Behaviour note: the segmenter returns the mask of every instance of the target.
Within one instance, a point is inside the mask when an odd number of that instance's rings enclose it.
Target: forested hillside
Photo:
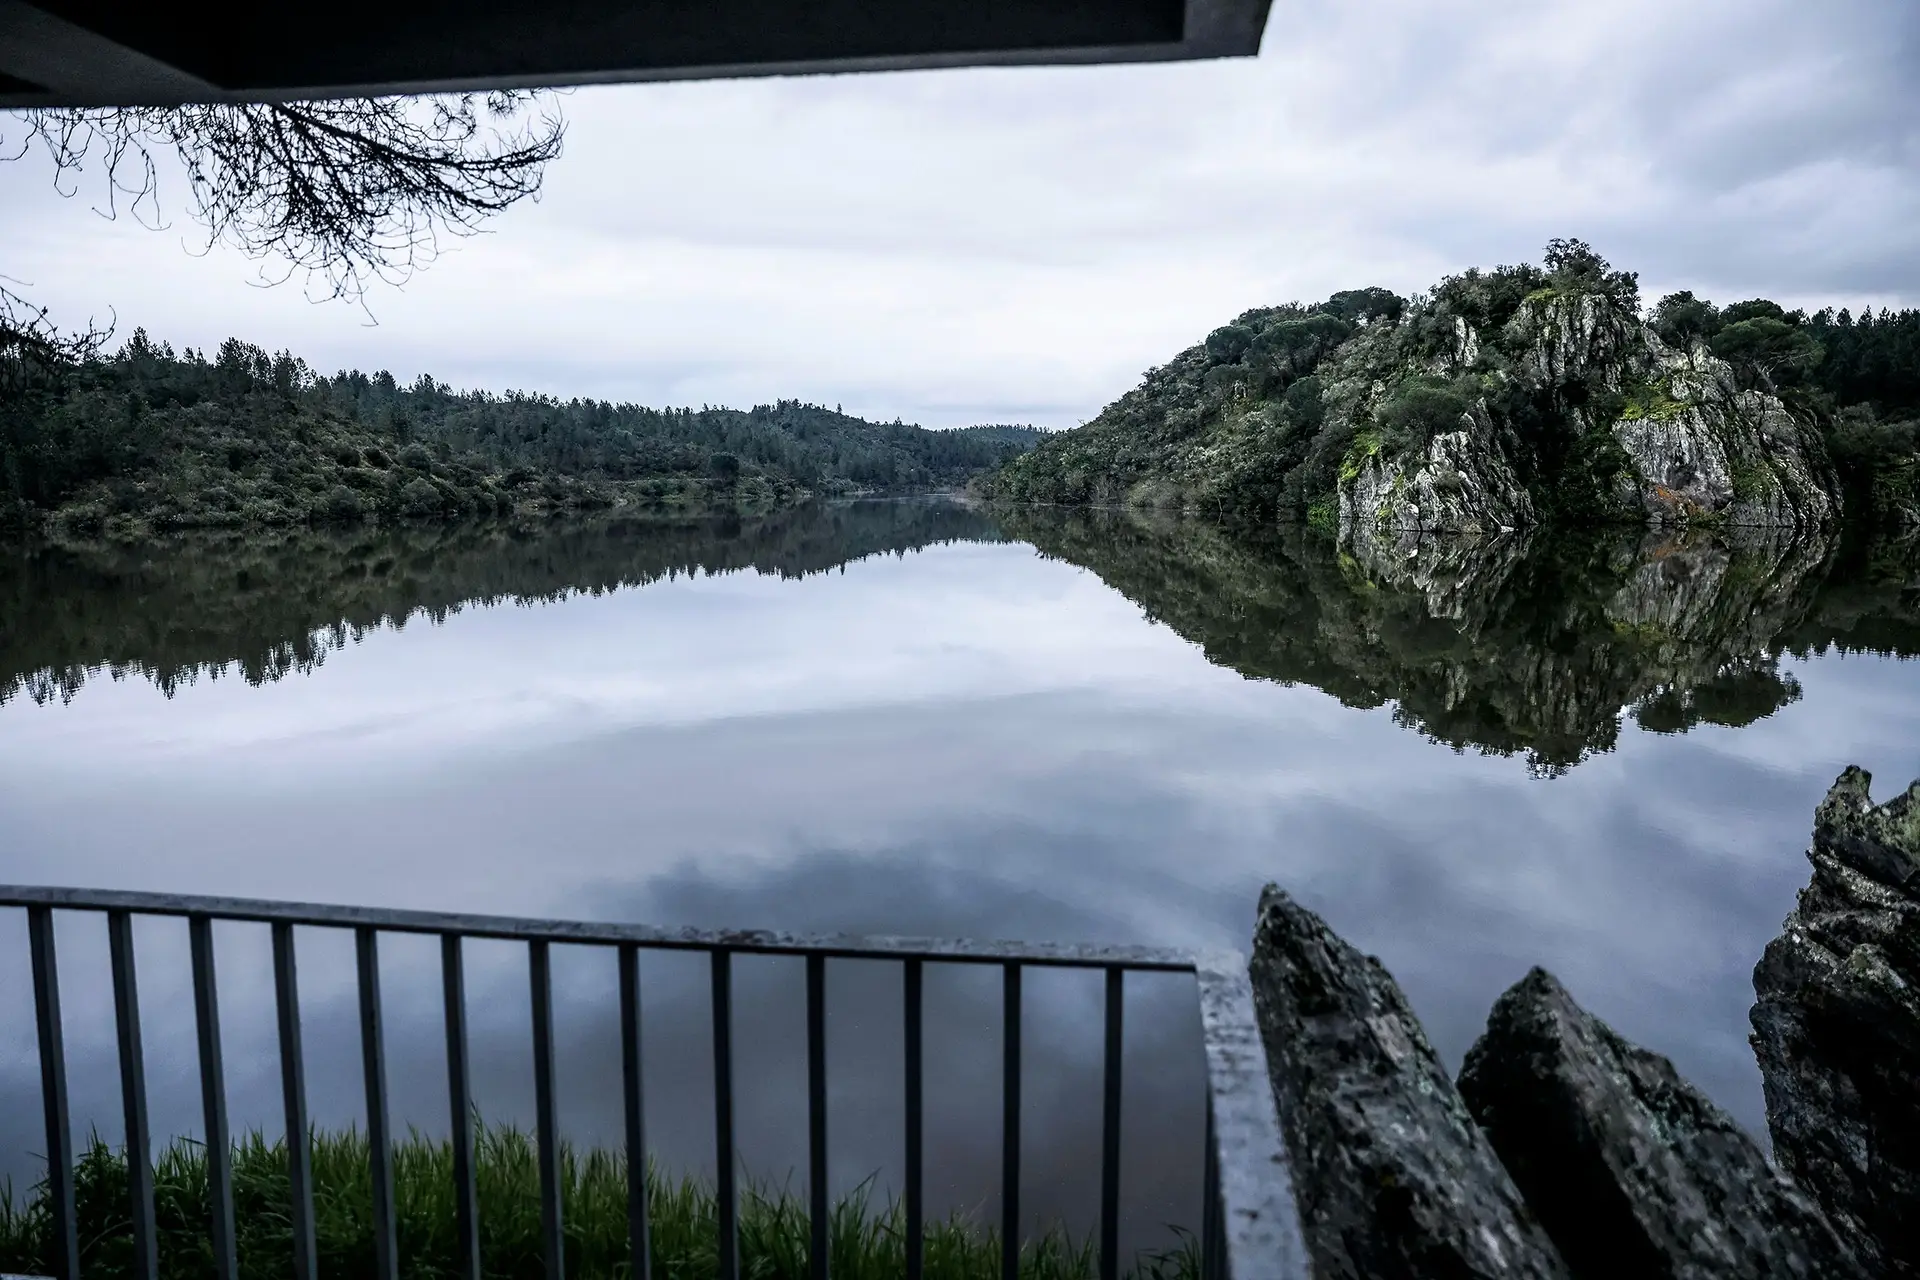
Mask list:
[[[212,358],[191,350],[178,353],[138,332],[113,356],[50,368],[13,369],[0,396],[0,522],[135,532],[169,528],[352,522],[632,505],[680,509],[768,510],[818,496],[949,489],[1031,447],[1041,433],[1028,427],[994,426],[944,431],[866,420],[789,400],[750,409],[654,409],[601,401],[455,390],[425,375],[402,387],[387,373],[318,375],[298,358],[229,339]]]
[[[1790,311],[1763,299],[1719,307],[1681,292],[1643,309],[1635,274],[1615,269],[1580,241],[1553,241],[1544,263],[1466,271],[1409,300],[1377,287],[1247,312],[1158,368],[1084,427],[1051,438],[979,485],[989,494],[1015,501],[1172,507],[1243,519],[1297,518],[1423,529],[1630,521],[1804,525],[1847,515],[1920,521],[1920,311]]]

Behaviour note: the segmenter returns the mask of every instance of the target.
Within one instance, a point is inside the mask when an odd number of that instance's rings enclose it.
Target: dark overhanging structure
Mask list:
[[[1251,56],[1258,52],[1270,0],[465,0],[337,0],[324,4],[268,4],[247,0],[0,0],[0,106],[165,105],[226,100],[255,101],[619,82],[999,65],[1092,64]]]

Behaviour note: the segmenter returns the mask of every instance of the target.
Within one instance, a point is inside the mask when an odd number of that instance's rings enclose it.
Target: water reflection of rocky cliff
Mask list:
[[[749,570],[792,578],[825,571],[874,554],[901,553],[938,543],[997,539],[992,523],[965,506],[934,501],[836,503],[757,518],[618,518],[523,526],[501,523],[339,530],[291,530],[183,537],[142,545],[0,545],[0,705],[22,693],[39,702],[73,697],[90,675],[145,676],[169,694],[181,684],[228,671],[256,684],[317,667],[334,650],[374,629],[422,617],[437,622],[469,605],[557,601],[577,592],[595,594],[679,575]]]
[[[470,604],[545,601],[639,585],[676,574],[744,570],[795,577],[942,542],[1022,538],[1047,555],[1085,567],[1202,649],[1210,660],[1253,678],[1313,685],[1358,708],[1393,704],[1398,721],[1458,749],[1525,755],[1537,771],[1554,773],[1614,744],[1625,716],[1654,732],[1682,732],[1696,724],[1745,725],[1797,699],[1800,689],[1783,657],[1833,650],[1920,655],[1920,543],[1779,536],[1662,538],[1631,530],[1476,538],[1421,535],[1341,546],[1302,528],[1237,533],[1195,521],[1102,511],[1020,508],[985,513],[949,502],[873,502],[808,509],[757,519],[619,519],[525,527],[497,524],[211,536],[130,547],[41,545],[0,548],[0,704],[21,693],[38,701],[72,697],[90,676],[144,676],[165,690],[223,671],[256,683],[310,669],[366,631],[423,617],[436,622]]]
[[[1249,677],[1316,686],[1354,707],[1394,704],[1396,720],[1456,749],[1525,755],[1536,772],[1554,774],[1614,745],[1626,715],[1653,732],[1682,732],[1698,724],[1744,726],[1798,699],[1800,687],[1782,658],[1831,650],[1920,655],[1920,545],[1783,535],[1737,540],[1649,535],[1637,530],[1476,538],[1420,536],[1339,546],[1305,529],[1234,533],[1193,521],[1150,519],[1128,513],[1026,509],[1001,513],[1003,529],[1047,554],[1086,567],[1221,664]]]

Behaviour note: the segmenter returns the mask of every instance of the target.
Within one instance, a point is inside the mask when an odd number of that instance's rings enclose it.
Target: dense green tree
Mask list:
[[[1663,297],[1656,305],[1651,318],[1655,330],[1665,342],[1683,351],[1691,349],[1695,343],[1705,341],[1717,333],[1724,322],[1718,310],[1712,303],[1699,299],[1690,291],[1680,291]]]
[[[1804,320],[1804,315],[1790,312],[1772,300],[1756,298],[1727,305],[1719,314],[1720,325],[1724,326],[1754,319],[1764,319],[1784,323],[1797,324]]]
[[[1825,355],[1813,371],[1813,382],[1836,405],[1865,404],[1884,416],[1920,415],[1920,308],[1893,312],[1883,308],[1877,314],[1868,308],[1855,317],[1846,310],[1822,310],[1805,321],[1806,331],[1822,346]]]
[[[1726,324],[1712,337],[1713,352],[1748,375],[1760,386],[1770,392],[1778,392],[1782,384],[1794,382],[1819,362],[1824,353],[1818,342],[1792,321],[1763,314],[1753,314]]]
[[[1545,272],[1529,263],[1516,266],[1499,266],[1487,272],[1474,268],[1442,280],[1431,292],[1440,305],[1435,311],[1463,318],[1478,331],[1491,334],[1500,331],[1518,310],[1524,300],[1548,286],[1548,278]],[[1440,346],[1451,345],[1451,325],[1443,325]]]
[[[1555,287],[1566,290],[1604,293],[1625,304],[1636,305],[1639,297],[1637,273],[1614,269],[1609,262],[1584,241],[1578,239],[1556,238],[1549,241],[1542,259],[1550,282]]]
[[[1480,390],[1471,377],[1449,381],[1431,378],[1415,378],[1403,383],[1377,413],[1376,420],[1382,435],[1397,449],[1423,450],[1435,434],[1457,429]]]

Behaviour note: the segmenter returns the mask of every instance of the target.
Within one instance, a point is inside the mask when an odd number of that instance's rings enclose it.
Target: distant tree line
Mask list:
[[[792,400],[749,409],[662,409],[532,394],[457,391],[425,374],[404,386],[386,372],[320,375],[300,359],[230,338],[214,354],[174,350],[138,331],[114,354],[20,366],[0,402],[0,521],[17,525],[51,522],[80,532],[419,519],[624,505],[769,510],[811,497],[950,488],[1032,446],[1041,434],[1032,428],[996,426],[944,431],[867,420]]]

